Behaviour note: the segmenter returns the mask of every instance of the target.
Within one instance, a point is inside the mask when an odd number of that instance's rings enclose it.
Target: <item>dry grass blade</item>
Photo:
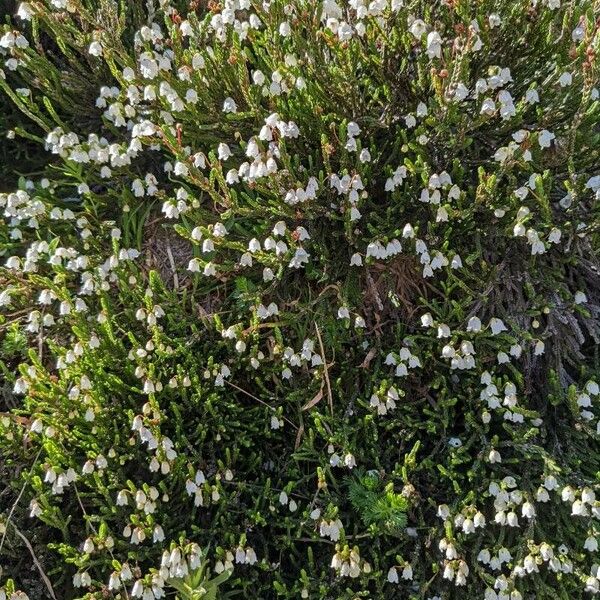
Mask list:
[[[328,369],[327,361],[326,361],[323,343],[319,328],[316,322],[314,322],[316,332],[319,343],[321,355],[324,367],[324,374],[327,387],[329,406],[332,417],[333,415],[333,398],[329,376]]]
[[[249,392],[243,389],[235,384],[231,383],[230,381],[224,380],[228,385],[239,391],[258,402],[268,408],[272,411],[276,410],[267,403]],[[284,416],[282,418],[292,426],[296,429],[299,429],[295,424]]]
[[[307,403],[302,407],[302,411],[305,411],[315,406],[323,397],[323,388],[321,388],[317,394]]]

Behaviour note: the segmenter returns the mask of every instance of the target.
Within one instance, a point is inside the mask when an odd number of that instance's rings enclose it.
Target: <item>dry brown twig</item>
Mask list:
[[[50,595],[53,600],[57,600],[56,596],[53,589],[52,585],[48,577],[44,571],[35,553],[31,544],[24,534],[18,529],[14,522],[10,523],[13,528],[15,532],[27,547],[31,555],[34,564],[38,570],[43,581]]]

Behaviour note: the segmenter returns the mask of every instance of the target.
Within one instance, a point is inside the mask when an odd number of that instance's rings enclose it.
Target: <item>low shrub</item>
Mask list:
[[[2,598],[187,598],[398,598],[573,599],[600,592],[598,551],[600,278],[598,261],[600,176],[599,26],[593,0],[490,0],[210,1],[31,0],[20,4],[0,35],[4,101],[22,112],[23,123],[9,132],[6,148],[16,156],[25,143],[44,147],[43,165],[4,165],[25,174],[12,191],[1,194],[0,363],[4,381],[0,403],[0,542]]]

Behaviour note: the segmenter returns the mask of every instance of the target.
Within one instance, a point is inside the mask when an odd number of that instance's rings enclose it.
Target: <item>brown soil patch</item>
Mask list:
[[[422,276],[420,265],[414,257],[404,256],[399,256],[391,261],[384,263],[376,263],[366,269],[362,288],[364,292],[363,312],[368,329],[378,335],[385,323],[399,320],[407,323],[411,321],[417,307],[416,301],[419,297],[427,295],[427,286]]]
[[[144,225],[144,240],[142,248],[142,254],[146,271],[155,270],[159,275],[167,288],[176,291],[191,284],[191,274],[187,269],[188,263],[194,257],[191,243],[176,232],[172,226],[165,224],[161,217]]]

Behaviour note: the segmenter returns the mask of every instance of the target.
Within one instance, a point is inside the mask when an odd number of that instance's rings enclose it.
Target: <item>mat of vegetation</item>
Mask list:
[[[600,593],[600,98],[600,6],[593,0],[31,0],[9,3],[0,28],[0,212],[0,600],[36,599],[223,598],[572,600]]]

